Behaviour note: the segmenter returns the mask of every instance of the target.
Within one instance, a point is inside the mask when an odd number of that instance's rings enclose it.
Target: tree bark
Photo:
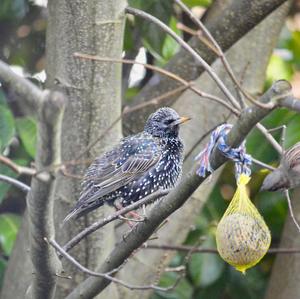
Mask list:
[[[76,159],[80,153],[84,151],[89,143],[94,140],[111,124],[120,113],[121,107],[121,65],[108,63],[100,63],[89,61],[82,61],[72,56],[74,52],[92,53],[106,57],[121,58],[124,24],[124,9],[127,2],[122,0],[106,1],[75,1],[53,0],[48,3],[49,13],[46,44],[47,56],[47,84],[48,88],[59,90],[66,94],[69,100],[63,120],[61,141],[62,161],[68,161]],[[89,215],[89,217],[68,223],[62,228],[60,223],[77,200],[81,182],[59,174],[57,178],[57,183],[54,191],[55,199],[54,215],[56,226],[56,237],[62,245],[72,236],[82,229],[96,218],[103,218],[108,208],[104,207]],[[71,252],[83,263],[91,269],[100,263],[114,242],[113,226],[111,225],[86,240]],[[31,269],[25,268],[16,273],[14,267],[14,260],[11,258],[3,288],[5,292],[2,298],[19,298],[23,296],[28,286],[28,279]],[[82,156],[81,160],[93,159],[119,140],[121,136],[121,126],[119,122],[103,139],[86,154]],[[72,275],[72,280],[59,279],[57,293],[55,298],[62,298],[81,281],[82,275],[67,263],[63,265],[67,275]],[[13,255],[23,257],[23,262],[18,259],[21,264],[28,264],[28,241],[22,238],[18,238]],[[89,165],[86,163],[66,169],[74,175],[83,175],[84,169]],[[14,271],[14,279],[20,282],[17,289],[11,287],[10,271]],[[27,226],[24,222],[20,234],[27,230]]]
[[[47,34],[47,63],[48,84],[53,86],[56,79],[59,84],[68,95],[70,102],[63,124],[62,155],[62,161],[71,161],[80,153],[84,151],[88,144],[94,140],[106,130],[120,113],[121,107],[121,66],[109,63],[101,63],[80,60],[73,57],[74,52],[92,53],[106,57],[120,58],[122,54],[124,22],[124,9],[127,2],[118,0],[112,1],[71,1],[57,0],[49,4],[49,22]],[[114,242],[113,226],[111,225],[96,235],[89,237],[79,247],[74,249],[72,253],[84,264],[92,269],[101,262]],[[78,198],[78,192],[80,188],[80,182],[62,176],[57,190],[56,221],[58,227],[62,220]],[[102,218],[108,213],[109,207],[105,206],[82,219],[68,223],[58,234],[58,240],[63,243],[98,218]],[[93,159],[119,140],[121,136],[121,126],[119,122],[112,130],[85,155],[79,158],[83,160],[88,158]],[[68,264],[64,264],[65,270],[73,277],[72,281],[61,280],[60,286],[63,291],[57,298],[64,297],[83,277]],[[87,163],[73,169],[72,173],[82,175]]]
[[[300,258],[299,254],[291,254],[287,255],[277,255],[275,262],[273,266],[271,275],[266,294],[265,295],[265,299],[280,299],[285,298],[294,299],[299,298],[300,294],[299,276]],[[292,219],[288,213],[287,215],[279,247],[294,248],[300,248],[300,243],[299,232]],[[300,190],[299,188],[294,191],[291,199],[293,207],[294,215],[299,222],[300,216],[300,203],[299,198],[300,194]]]

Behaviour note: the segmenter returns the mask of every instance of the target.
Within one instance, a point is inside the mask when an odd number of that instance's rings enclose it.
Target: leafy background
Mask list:
[[[168,298],[176,299],[195,298],[258,299],[263,297],[275,256],[268,255],[255,267],[247,271],[248,275],[244,276],[229,266],[216,254],[206,254],[195,253],[190,259],[186,276],[171,293],[154,293],[151,299]],[[39,85],[43,84],[36,75],[44,70],[45,54],[45,31],[47,22],[45,8],[26,0],[1,0],[0,9],[0,59],[9,63]],[[36,120],[30,116],[30,111],[25,112],[16,99],[17,95],[0,85],[0,146],[1,154],[8,157],[19,165],[29,166],[34,161],[36,138]],[[296,12],[293,11],[283,29],[277,46],[270,60],[265,83],[265,89],[275,80],[284,78],[292,82],[296,96],[300,97],[300,63],[300,27]],[[135,57],[143,46],[148,62],[162,67],[178,50],[178,45],[169,37],[144,21],[129,19],[126,25],[124,44],[126,55]],[[215,248],[215,232],[217,223],[224,212],[235,190],[234,176],[222,175],[184,244],[191,245],[201,242],[202,248]],[[6,184],[0,182],[0,285],[14,243],[26,204],[24,194]],[[272,233],[272,247],[278,246],[282,229],[287,212],[287,205],[280,194],[259,193],[259,188],[267,172],[254,168],[253,178],[250,184],[250,196],[264,217]],[[159,0],[129,0],[130,5],[143,9],[159,18],[180,34],[176,26],[179,19],[182,23],[180,12],[171,5],[171,1]],[[283,109],[274,112],[264,120],[265,126],[269,128],[284,124],[288,126],[285,147],[290,146],[300,139],[300,115]],[[258,132],[254,131],[247,140],[247,151],[256,158],[276,166],[278,159],[277,154]],[[148,80],[152,73],[147,70],[143,78],[128,88],[125,94],[125,98],[128,102]],[[188,6],[203,11],[211,4],[211,0],[184,0]],[[168,273],[162,276],[160,284],[166,286],[175,281],[178,274]],[[171,267],[182,264],[185,254],[179,253],[172,258]],[[0,173],[13,177],[18,175],[0,162]],[[224,173],[232,172],[232,164],[225,167]],[[18,177],[23,181],[29,184],[29,177]],[[275,137],[280,137],[278,132]],[[138,38],[141,42],[137,43]]]

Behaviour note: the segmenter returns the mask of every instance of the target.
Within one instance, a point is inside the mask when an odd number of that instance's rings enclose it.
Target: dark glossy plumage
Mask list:
[[[290,189],[300,186],[300,141],[286,151],[283,156],[280,163],[279,167],[276,169],[266,177],[261,188],[261,190],[273,191],[277,191],[281,190]]]
[[[160,189],[169,189],[174,187],[181,173],[183,154],[183,145],[178,135],[179,127],[180,123],[185,122],[188,118],[180,118],[178,114],[171,108],[161,108],[151,115],[148,119],[145,125],[144,131],[138,134],[122,139],[120,143],[110,151],[95,160],[91,166],[87,169],[82,185],[82,191],[79,199],[74,208],[65,219],[65,221],[74,217],[79,217],[101,206],[105,203],[113,204],[117,199],[124,206],[131,204]]]

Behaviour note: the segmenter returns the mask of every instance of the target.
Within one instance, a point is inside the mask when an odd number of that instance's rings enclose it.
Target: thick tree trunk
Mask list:
[[[104,1],[77,1],[51,0],[48,6],[49,14],[46,45],[47,53],[47,82],[48,88],[61,90],[69,98],[63,121],[61,145],[62,151],[62,161],[68,161],[76,159],[86,148],[88,144],[99,136],[107,129],[120,113],[121,107],[121,65],[109,63],[98,63],[90,61],[83,61],[73,56],[73,52],[82,52],[107,57],[120,58],[122,53],[122,47],[124,23],[124,9],[127,2],[122,0]],[[84,227],[97,218],[103,218],[108,208],[104,207],[89,216],[78,221],[72,221],[61,227],[62,221],[77,199],[81,181],[59,175],[55,192],[55,208],[56,237],[62,245]],[[28,244],[27,239],[19,237],[12,257],[17,257],[16,261],[12,258],[8,268],[1,298],[22,298],[28,286],[31,269],[25,266],[16,273],[15,262],[22,264],[29,265],[28,256]],[[74,249],[72,253],[82,263],[91,268],[100,263],[114,242],[114,233],[112,225],[87,239]],[[80,160],[93,159],[119,140],[121,136],[121,127],[120,122],[87,153],[81,156]],[[66,274],[72,276],[72,280],[58,279],[58,289],[55,298],[63,298],[84,276],[68,264],[64,263]],[[66,169],[73,174],[81,176],[88,163],[82,163],[75,167]],[[13,270],[14,280],[19,282],[17,288],[12,286],[11,274]],[[20,235],[27,231],[27,225],[24,221]]]

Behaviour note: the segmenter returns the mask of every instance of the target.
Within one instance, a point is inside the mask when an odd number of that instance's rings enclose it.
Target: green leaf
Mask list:
[[[7,262],[5,260],[1,258],[0,261],[0,289],[1,289],[4,277],[5,270],[7,265]]]
[[[266,280],[262,273],[259,270],[259,265],[251,269],[247,270],[246,276],[232,268],[234,267],[230,267],[230,265],[227,281],[227,291],[230,295],[230,298],[235,299],[252,299],[263,298],[264,293],[266,284]]]
[[[0,243],[3,250],[5,254],[9,256],[12,250],[17,234],[20,224],[20,217],[14,214],[7,213],[5,214],[0,214]]]
[[[171,36],[167,35],[164,41],[162,48],[162,55],[165,62],[169,61],[171,57],[173,57],[180,47],[179,45]],[[177,23],[175,18],[173,17],[171,17],[169,25],[171,29],[179,35],[181,35],[180,29],[179,31],[176,26]]]
[[[127,21],[125,25],[124,38],[124,40],[123,47],[125,51],[128,51],[134,48],[134,42],[132,34],[132,31],[133,29],[129,21]]]
[[[286,34],[289,36],[283,41],[282,47],[290,50],[292,54],[291,62],[297,65],[299,69],[300,65],[300,31],[293,31],[292,33],[288,32],[290,34]]]
[[[216,298],[220,298],[220,294],[224,294],[226,292],[224,292],[228,284],[228,270],[226,265],[225,270],[225,272],[224,270],[221,277],[214,283],[210,285],[203,288],[197,288],[195,293],[193,295],[193,299],[197,299]]]
[[[29,117],[26,117],[22,118],[18,118],[16,121],[17,131],[27,153],[33,158],[35,157],[36,146],[37,130],[36,123],[34,119]]]
[[[290,118],[287,126],[285,142],[284,141],[285,148],[287,148],[293,145],[300,140],[300,134],[299,136],[300,128],[300,116],[297,112],[293,117]]]
[[[189,263],[189,272],[192,278],[194,284],[199,287],[206,287],[212,284],[220,278],[224,269],[225,265],[224,261],[216,254],[202,253],[193,254]],[[211,233],[201,247],[206,248],[216,248],[214,237]]]
[[[293,68],[290,62],[284,60],[283,58],[276,54],[272,54],[269,64],[267,68],[267,81],[268,85],[271,85],[274,81],[282,79],[289,80],[287,81],[291,80],[292,76],[294,72]]]
[[[257,159],[261,160],[267,163],[273,162],[277,160],[278,162],[278,154],[268,142],[265,142],[265,137],[257,130],[253,130],[247,139],[247,151],[251,154]],[[284,124],[287,125],[292,118],[296,113],[284,109],[283,109],[273,111],[265,120],[264,118],[263,122],[264,126],[269,129],[273,128],[278,127]],[[279,141],[280,131],[271,134]],[[289,139],[288,135],[286,139]]]
[[[175,299],[190,299],[193,291],[193,289],[191,285],[188,281],[187,279],[183,278],[173,290],[169,292],[157,292],[157,294],[156,298]],[[178,274],[170,272],[166,273],[161,277],[160,286],[164,287],[168,287],[174,284],[175,283],[178,276]]]
[[[0,105],[6,106],[7,105],[6,102],[6,98],[2,88],[1,87],[0,85]]]
[[[28,7],[27,2],[28,1],[22,0],[1,0],[0,19],[1,20],[11,20],[16,18],[21,19],[26,13]]]
[[[259,211],[262,215],[266,223],[270,229],[273,241],[276,239],[280,240],[280,238],[284,223],[286,219],[287,211],[287,203],[283,195],[279,192],[275,192],[270,195],[270,192],[261,192],[256,195],[255,202],[257,207]]]
[[[0,104],[0,145],[1,153],[5,147],[9,144],[15,133],[15,127],[14,118],[10,110],[4,106]]]
[[[160,29],[157,25],[146,20],[143,20],[139,18],[135,18],[136,25],[140,28],[141,32],[142,40],[145,47],[151,52],[153,56],[157,58],[161,58],[162,54],[162,50],[164,41],[166,37],[166,33]],[[172,1],[142,0],[132,0],[128,2],[132,6],[140,9],[156,17],[166,24],[168,25],[173,12],[173,8]]]
[[[3,176],[4,175],[14,178],[17,176],[16,173],[6,166],[0,163],[0,172]],[[11,185],[4,182],[0,182],[0,205],[3,200],[8,190],[10,189]]]
[[[213,2],[210,0],[183,0],[183,1],[186,5],[190,7],[199,6],[206,7],[211,6],[209,5]]]
[[[12,178],[16,178],[19,176],[13,170],[5,165],[0,163],[0,173],[3,175],[5,175]],[[12,186],[10,184],[3,182],[0,181],[0,204],[1,204],[6,195],[8,191]],[[18,165],[23,166],[29,165],[28,164],[28,160],[20,159],[15,159],[12,161]]]

